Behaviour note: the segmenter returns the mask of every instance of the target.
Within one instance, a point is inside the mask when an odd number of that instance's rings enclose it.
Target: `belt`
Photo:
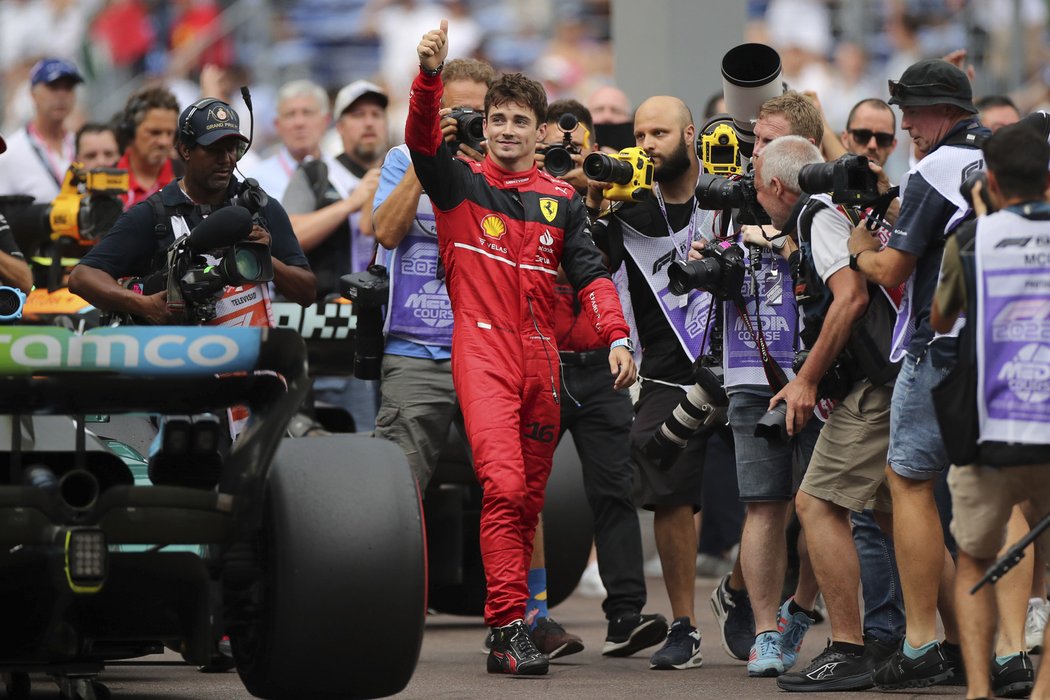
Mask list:
[[[592,350],[579,352],[559,351],[561,363],[566,366],[598,366],[608,364],[609,351],[608,347]]]

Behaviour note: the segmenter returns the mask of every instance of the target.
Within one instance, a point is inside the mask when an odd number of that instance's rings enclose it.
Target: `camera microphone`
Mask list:
[[[204,251],[228,247],[240,241],[246,240],[251,232],[253,224],[251,214],[246,208],[239,206],[228,206],[215,211],[190,232],[187,242],[190,249],[196,251]]]
[[[248,142],[245,147],[245,153],[249,150],[252,144],[254,128],[254,116],[251,98],[249,89],[247,85],[242,85],[240,89],[242,98],[247,108],[250,119]]]

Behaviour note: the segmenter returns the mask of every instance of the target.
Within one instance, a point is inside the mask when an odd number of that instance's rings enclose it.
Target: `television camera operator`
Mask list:
[[[69,289],[104,311],[127,314],[153,324],[179,324],[187,321],[169,306],[167,289],[144,294],[119,284],[118,279],[166,272],[166,251],[179,235],[192,231],[212,214],[239,202],[255,210],[248,240],[268,245],[271,253],[275,288],[289,299],[305,306],[315,301],[315,280],[282,207],[258,188],[239,181],[232,175],[238,159],[251,142],[240,134],[238,114],[224,102],[207,97],[186,108],[179,119],[177,150],[186,174],[127,211],[100,242],[92,248],[70,274]]]

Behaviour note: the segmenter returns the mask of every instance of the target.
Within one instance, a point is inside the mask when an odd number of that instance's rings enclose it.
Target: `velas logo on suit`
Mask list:
[[[558,201],[554,199],[545,197],[539,199],[540,210],[544,217],[549,223],[554,221],[557,215],[558,209]]]
[[[506,225],[502,218],[495,214],[488,214],[481,221],[481,227],[485,236],[499,240],[506,232]]]

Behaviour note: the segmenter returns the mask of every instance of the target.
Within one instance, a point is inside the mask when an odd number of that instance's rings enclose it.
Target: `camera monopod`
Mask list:
[[[970,593],[974,594],[985,584],[990,582],[993,584],[997,582],[1024,558],[1026,548],[1045,530],[1050,526],[1050,513],[1042,518],[1030,531],[1015,544],[998,560],[990,567],[982,578],[971,588]]]

